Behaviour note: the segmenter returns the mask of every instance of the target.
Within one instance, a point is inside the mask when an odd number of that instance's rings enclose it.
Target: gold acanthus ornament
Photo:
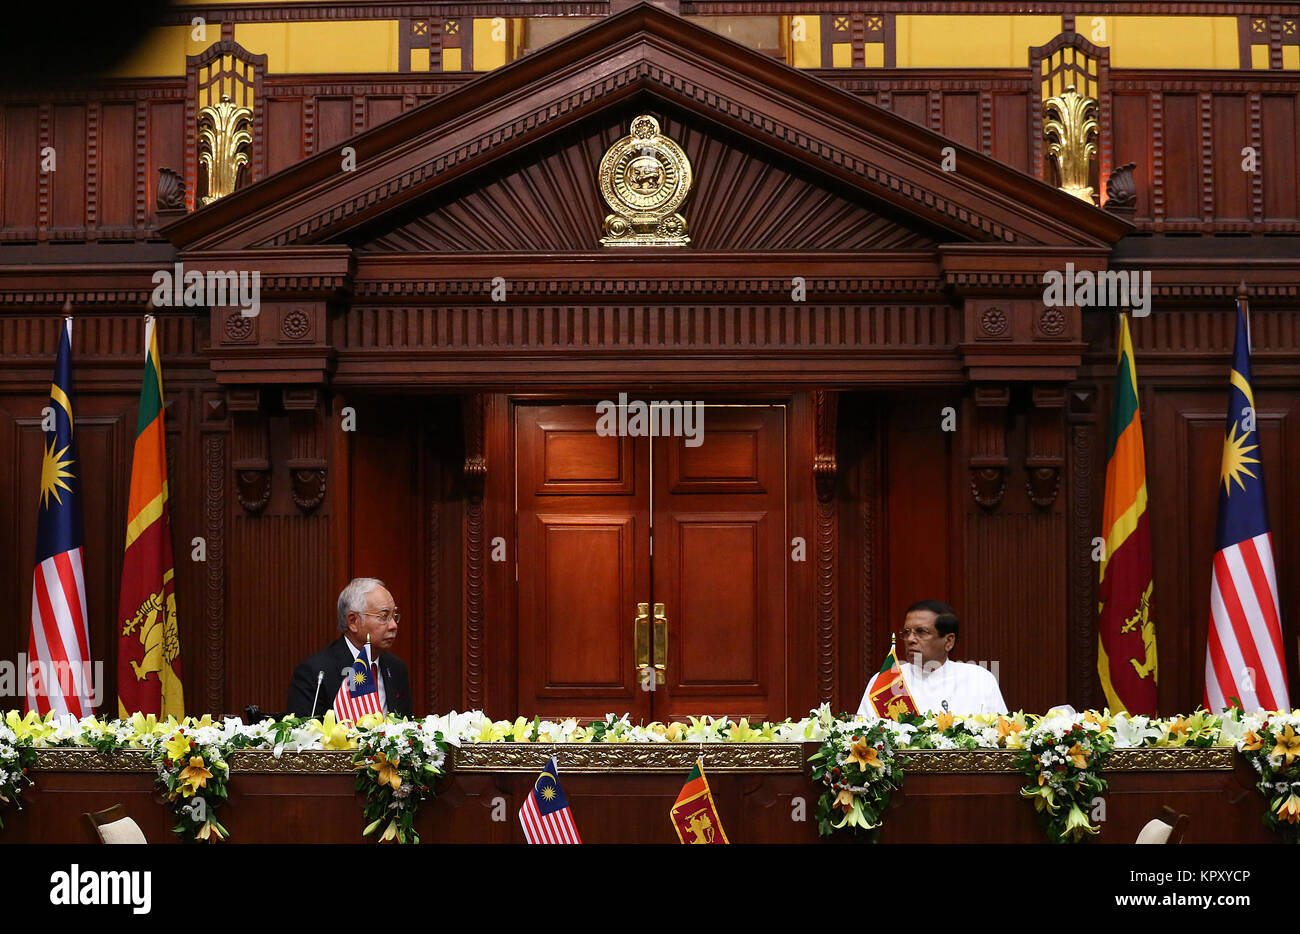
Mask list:
[[[1045,103],[1044,135],[1051,141],[1047,150],[1057,166],[1061,190],[1088,202],[1093,203],[1093,188],[1089,184],[1091,162],[1097,151],[1096,137],[1099,129],[1096,100],[1078,94],[1074,85],[1069,85],[1063,94],[1049,98]]]
[[[658,121],[650,115],[640,115],[632,121],[629,135],[615,142],[603,156],[598,171],[598,184],[611,212],[604,220],[601,244],[605,246],[666,247],[684,246],[690,243],[685,220],[678,210],[691,191],[693,170],[686,154],[674,140],[662,135]]]
[[[219,103],[201,108],[198,115],[200,162],[207,170],[208,192],[201,200],[205,206],[235,191],[239,169],[249,162],[248,148],[253,139],[249,128],[253,112],[248,108],[234,104],[229,95],[222,95]]]

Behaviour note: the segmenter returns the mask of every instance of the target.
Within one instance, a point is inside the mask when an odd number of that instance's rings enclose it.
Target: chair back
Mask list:
[[[1189,816],[1175,811],[1167,806],[1162,806],[1158,816],[1147,823],[1140,832],[1135,842],[1139,844],[1181,844],[1189,821]]]
[[[123,807],[119,804],[97,812],[84,814],[100,842],[107,844],[146,844],[147,840],[134,820],[127,816]]]

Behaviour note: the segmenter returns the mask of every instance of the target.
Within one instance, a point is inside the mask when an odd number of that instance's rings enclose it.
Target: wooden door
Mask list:
[[[594,405],[520,405],[516,410],[519,648],[517,660],[519,711],[523,715],[596,717],[628,711],[634,723],[703,714],[770,719],[786,717],[786,643],[785,410],[783,406],[707,406],[698,445],[683,437],[618,437],[597,435]],[[662,684],[642,675],[645,660],[662,670]],[[638,620],[642,606],[650,619]]]
[[[634,632],[638,602],[647,601],[650,592],[649,555],[649,475],[645,439],[597,435],[594,405],[519,405],[516,416],[519,633],[517,664],[519,711],[523,715],[600,717],[608,712],[631,713],[633,722],[652,719],[651,695],[641,689],[635,663]]]
[[[667,635],[666,654],[657,643],[655,662],[664,664],[664,683],[655,688],[655,719],[667,720],[702,714],[777,720],[787,716],[786,631],[788,537],[786,533],[785,406],[706,406],[699,446],[689,446],[685,437],[653,438],[653,601],[663,604]]]

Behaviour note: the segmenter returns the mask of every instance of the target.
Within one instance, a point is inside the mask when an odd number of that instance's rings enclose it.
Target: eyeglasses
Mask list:
[[[931,629],[915,629],[905,628],[900,631],[900,637],[905,639],[910,635],[914,635],[919,639],[926,639],[935,637],[938,631]]]
[[[386,609],[380,612],[367,612],[362,615],[367,616],[373,616],[378,618],[382,623],[387,624],[390,620],[394,623],[400,623],[401,617],[400,611],[395,610],[390,611]]]

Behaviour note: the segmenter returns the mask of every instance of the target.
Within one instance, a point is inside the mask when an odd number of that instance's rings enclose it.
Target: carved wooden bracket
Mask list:
[[[234,473],[237,500],[247,513],[255,515],[263,511],[270,501],[272,488],[268,428],[266,421],[260,410],[260,392],[256,389],[233,389],[228,392],[226,408],[232,415],[232,466]]]
[[[462,403],[465,446],[465,458],[463,471],[468,495],[472,501],[477,502],[482,499],[487,470],[485,447],[486,397],[482,392],[463,397]]]
[[[1032,391],[1033,409],[1029,416],[1028,433],[1025,463],[1029,498],[1036,506],[1046,509],[1053,505],[1058,495],[1061,471],[1064,465],[1064,420],[1066,393],[1063,387],[1035,386]]]
[[[818,499],[824,503],[833,499],[837,470],[836,449],[838,392],[817,390],[813,394],[816,438],[813,470]]]
[[[1007,410],[1010,400],[1010,391],[1008,386],[977,386],[974,391],[974,429],[971,442],[969,462],[971,492],[976,502],[985,509],[994,509],[1002,502],[1006,486],[1006,428]]]
[[[326,429],[319,415],[321,394],[315,387],[293,387],[282,390],[284,408],[291,418],[294,456],[289,458],[286,465],[290,475],[290,493],[295,505],[305,513],[310,513],[320,506],[325,497],[327,464],[322,452],[326,446],[321,434]]]

